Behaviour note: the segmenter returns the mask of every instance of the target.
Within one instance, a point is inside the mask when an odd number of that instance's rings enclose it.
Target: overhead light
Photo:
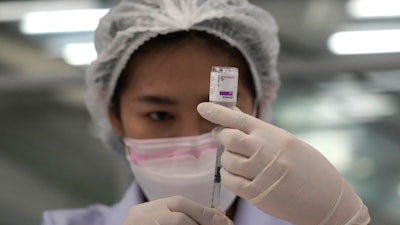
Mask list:
[[[96,59],[97,55],[95,48],[93,43],[70,43],[72,44],[67,44],[63,49],[62,54],[64,59],[68,64],[77,66],[86,65],[90,64],[90,63]]]
[[[331,52],[335,54],[341,55],[358,54],[366,54],[387,53],[400,52],[400,29],[398,30],[380,30],[358,31],[346,31],[335,33],[329,37],[328,42],[328,47]]]
[[[58,33],[71,32],[83,32],[94,31],[98,24],[100,19],[107,13],[109,9],[83,9],[79,10],[68,10],[54,11],[34,12],[26,14],[23,19],[21,23],[20,29],[23,33],[28,34]]]
[[[391,17],[400,17],[400,0],[378,0],[380,1],[374,0],[350,0],[346,6],[348,12],[352,17],[359,18],[368,18]]]
[[[97,7],[98,3],[93,0],[86,0],[74,1],[62,0],[52,1],[44,0],[46,1],[40,0],[33,1],[0,1],[0,22],[6,22],[17,21],[22,20],[24,15],[31,12],[42,11],[66,10],[79,9],[89,9]]]

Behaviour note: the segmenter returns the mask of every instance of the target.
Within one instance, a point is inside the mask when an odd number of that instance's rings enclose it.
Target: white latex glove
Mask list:
[[[181,196],[174,196],[145,203],[134,206],[130,209],[128,216],[125,220],[124,225],[233,225],[232,221],[219,210],[203,206]]]
[[[370,219],[367,208],[359,197],[349,186],[335,168],[327,159],[311,146],[301,141],[286,131],[237,110],[233,110],[213,103],[202,103],[197,107],[200,115],[211,122],[221,125],[223,127],[217,127],[213,132],[218,142],[224,145],[226,149],[221,158],[222,167],[221,172],[222,183],[234,193],[247,200],[266,213],[299,225],[365,225],[369,223]]]

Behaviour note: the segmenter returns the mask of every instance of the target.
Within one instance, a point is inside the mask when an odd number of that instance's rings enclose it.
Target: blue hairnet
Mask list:
[[[175,32],[189,30],[203,31],[216,36],[238,49],[246,59],[254,80],[256,95],[255,103],[259,108],[259,115],[264,118],[268,116],[269,105],[275,97],[275,93],[279,86],[279,77],[276,69],[279,50],[279,43],[277,35],[278,30],[275,20],[269,13],[245,0],[123,0],[114,7],[101,19],[98,27],[95,32],[95,45],[98,57],[90,66],[86,75],[87,92],[86,97],[86,103],[101,138],[108,148],[124,154],[124,146],[121,138],[112,129],[108,116],[108,108],[118,78],[130,57],[143,43],[155,36]]]

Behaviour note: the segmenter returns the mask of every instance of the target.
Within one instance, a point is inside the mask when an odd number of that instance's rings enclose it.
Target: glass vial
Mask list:
[[[213,66],[211,69],[210,81],[209,100],[210,101],[230,108],[235,106],[237,101],[238,79],[239,75],[238,68],[234,67]]]

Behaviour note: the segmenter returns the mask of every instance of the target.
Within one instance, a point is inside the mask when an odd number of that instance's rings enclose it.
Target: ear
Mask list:
[[[118,116],[114,105],[110,105],[108,109],[108,117],[112,127],[115,133],[120,136],[124,136],[123,128],[122,123],[120,116],[119,114]]]

